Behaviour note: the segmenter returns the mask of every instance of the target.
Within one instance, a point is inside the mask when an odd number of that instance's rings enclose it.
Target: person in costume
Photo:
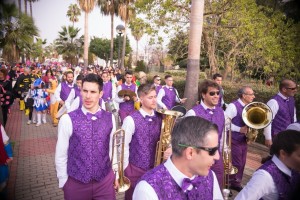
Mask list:
[[[157,143],[160,139],[161,128],[162,120],[162,116],[155,111],[157,103],[156,98],[156,94],[155,87],[150,84],[144,84],[138,87],[138,94],[142,105],[141,109],[126,117],[122,126],[126,133],[125,137],[124,160],[124,173],[127,178],[131,181],[131,185],[129,189],[125,193],[125,199],[128,200],[132,199],[132,195],[137,181],[144,173],[154,167],[156,147]]]
[[[171,157],[164,163],[147,172],[142,177],[136,186],[133,196],[133,200],[166,200],[170,199],[191,200],[202,200],[223,199],[218,182],[214,173],[210,168],[220,157],[218,150],[218,130],[216,126],[210,122],[200,117],[191,116],[189,117],[183,118],[176,123],[171,135],[172,153]]]
[[[199,88],[200,97],[201,101],[199,105],[194,106],[192,109],[187,112],[185,116],[196,116],[201,117],[209,121],[210,121],[218,126],[218,139],[219,147],[221,148],[221,143],[223,132],[225,120],[225,117],[224,112],[222,108],[218,106],[220,91],[219,85],[215,82],[210,80],[204,80],[201,84]],[[212,170],[216,173],[220,187],[223,188],[223,181],[224,171],[223,160],[221,156],[220,158],[212,167]],[[221,155],[222,149],[220,149],[219,150],[219,154]]]
[[[254,92],[250,86],[244,86],[238,90],[238,99],[228,105],[225,112],[226,117],[230,118],[232,123],[231,128],[232,134],[231,145],[232,165],[236,167],[238,170],[237,174],[231,175],[230,178],[230,188],[237,191],[241,191],[243,187],[241,184],[243,176],[244,169],[246,164],[247,149],[247,145],[246,134],[248,133],[249,127],[245,124],[243,120],[242,115],[243,108],[254,100],[255,96]]]
[[[101,109],[99,105],[99,100],[102,95],[103,80],[98,75],[94,74],[87,74],[83,80],[81,93],[82,99],[82,107],[62,116],[59,122],[58,129],[58,137],[55,155],[55,160],[57,175],[59,182],[59,188],[62,188],[65,200],[96,200],[104,199],[115,200],[116,196],[115,191],[118,187],[118,175],[114,174],[111,162],[112,142],[113,135],[116,129],[115,120],[112,114]],[[114,165],[114,171],[118,170]],[[114,152],[118,151],[115,146]],[[113,160],[116,160],[116,153]]]
[[[56,113],[57,115],[59,103],[55,97],[55,93],[58,83],[57,79],[54,77],[53,79],[49,79],[50,83],[50,85],[49,89],[46,89],[46,91],[49,95],[50,93],[50,113],[52,121],[53,126],[56,127],[58,124],[58,119],[56,117]]]
[[[284,79],[280,82],[279,87],[279,92],[268,101],[267,104],[270,108],[272,111],[273,115],[273,119],[271,123],[264,129],[265,141],[265,145],[269,147],[272,143],[272,137],[281,131],[285,130],[290,124],[295,122],[297,121],[296,112],[295,101],[294,97],[297,92],[297,86],[295,82],[291,80],[287,79]]]
[[[34,83],[34,93],[33,97],[34,101],[34,108],[37,114],[37,122],[36,127],[40,126],[43,123],[47,123],[46,120],[46,111],[48,108],[49,104],[46,99],[46,98],[48,95],[48,94],[44,88],[44,83],[41,78],[37,79],[36,79]]]
[[[7,121],[9,110],[10,107],[14,100],[12,86],[11,80],[7,79],[7,71],[5,68],[1,68],[0,71],[0,101],[2,112],[2,117],[1,115],[2,120],[1,122],[5,128],[5,126]]]
[[[293,130],[286,130],[281,132],[274,136],[272,144],[270,150],[270,156],[266,159],[263,160],[264,164],[253,174],[250,180],[240,193],[236,196],[235,200],[255,200],[259,199],[268,200],[295,200],[300,198],[299,192],[300,182],[300,136],[300,132]]]

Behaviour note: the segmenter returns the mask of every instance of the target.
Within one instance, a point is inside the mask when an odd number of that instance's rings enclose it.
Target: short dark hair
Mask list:
[[[299,148],[300,148],[300,133],[299,131],[291,130],[286,130],[279,133],[273,138],[273,142],[270,149],[270,154],[273,155],[279,156],[280,152],[280,150],[284,150],[288,155],[290,155]]]
[[[8,70],[4,68],[2,68],[1,67],[0,72],[2,72],[4,76],[4,78],[5,80],[8,73]]]
[[[280,81],[279,85],[279,89],[281,92],[283,88],[285,88],[289,87],[289,82],[294,80],[286,79],[284,79]]]
[[[205,79],[207,80],[205,80],[201,83],[199,87],[199,91],[200,99],[204,99],[202,98],[202,94],[206,94],[208,90],[208,87],[212,87],[220,90],[220,86],[215,82],[211,80]]]
[[[133,72],[129,70],[128,69],[125,73],[125,77],[128,73],[128,75],[133,75]]]
[[[238,90],[237,94],[239,98],[242,98],[243,96],[244,93],[245,95],[245,90],[248,88],[253,89],[249,86],[243,86]]]
[[[153,77],[153,81],[157,78],[161,76],[157,75],[156,75]]]
[[[189,116],[181,119],[176,123],[172,131],[172,137],[171,141],[172,145],[172,153],[176,156],[182,156],[182,153],[186,147],[179,146],[178,144],[181,144],[193,146],[201,146],[205,145],[205,142],[206,136],[210,131],[214,131],[218,132],[218,129],[216,125],[207,120],[200,117],[193,116]]]
[[[83,86],[84,82],[89,82],[98,84],[99,90],[101,93],[103,86],[103,80],[96,74],[88,74],[83,78],[82,83]]]
[[[215,73],[212,78],[214,79],[212,80],[214,80],[219,77],[223,78],[223,76],[221,74],[217,73]]]
[[[173,76],[171,75],[169,75],[169,74],[165,76],[165,80]]]
[[[146,95],[148,94],[152,91],[156,91],[155,88],[156,87],[152,84],[143,84],[139,86],[137,92],[139,97],[142,95]]]
[[[76,77],[76,81],[81,80],[83,80],[84,76],[81,74],[80,74]]]

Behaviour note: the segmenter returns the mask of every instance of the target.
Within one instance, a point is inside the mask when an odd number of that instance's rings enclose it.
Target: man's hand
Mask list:
[[[64,105],[64,101],[62,99],[59,103],[60,105]]]
[[[6,163],[7,165],[11,163],[13,159],[12,156],[10,159],[9,157],[6,161]]]
[[[182,98],[184,99],[180,99],[180,103],[182,104],[186,102],[187,98]]]
[[[124,101],[130,101],[130,97],[128,96],[124,96]]]
[[[243,126],[242,128],[241,126],[240,133],[247,134],[248,130],[248,127],[247,126]]]
[[[138,99],[136,96],[133,96],[132,98],[135,103]]]
[[[114,185],[114,189],[117,190],[118,190],[120,186],[119,183],[119,179],[115,179]]]
[[[272,144],[272,140],[265,140],[265,145],[269,148],[270,148]]]

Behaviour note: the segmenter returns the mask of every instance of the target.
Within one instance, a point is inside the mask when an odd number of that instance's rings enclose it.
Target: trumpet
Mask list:
[[[226,118],[225,120],[223,134],[222,139],[223,137],[223,146],[222,155],[224,166],[224,173],[223,182],[224,188],[223,192],[224,196],[228,193],[229,183],[229,176],[237,173],[238,171],[238,169],[232,165],[231,148],[231,125],[232,123],[230,118]]]
[[[268,126],[271,122],[273,118],[273,114],[272,111],[269,106],[263,103],[259,102],[252,102],[245,106],[242,112],[242,118],[244,122],[249,128],[249,129],[246,135],[247,141],[247,143],[254,142],[255,142],[256,139],[258,134],[258,129],[262,129]]]
[[[156,150],[155,158],[155,162],[154,166],[157,166],[161,164],[164,160],[163,155],[166,149],[170,146],[171,138],[171,133],[175,124],[176,119],[184,114],[182,112],[169,110],[160,109],[156,111],[160,113],[164,116],[163,117],[161,129],[160,139],[157,143]]]
[[[118,184],[119,182],[119,187],[117,191],[118,193],[120,192],[124,192],[129,189],[131,184],[129,179],[126,177],[124,175],[123,163],[124,159],[124,153],[125,135],[125,131],[122,129],[118,129],[118,130],[114,132],[113,136],[112,149],[112,157],[111,161],[112,165],[114,164],[118,164],[118,171],[119,177]],[[116,163],[114,163],[114,154],[117,153],[119,156]],[[119,151],[119,152],[115,152],[115,148],[116,146]]]

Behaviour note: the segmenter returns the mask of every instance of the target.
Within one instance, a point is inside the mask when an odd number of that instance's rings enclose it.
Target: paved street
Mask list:
[[[32,199],[36,200],[43,199],[52,199],[63,200],[63,192],[59,189],[54,164],[55,147],[57,138],[57,128],[52,126],[49,115],[47,119],[48,124],[44,124],[39,127],[35,127],[33,124],[29,125],[26,124],[28,117],[23,114],[25,113],[18,110],[18,103],[16,100],[15,103],[12,107],[6,128],[6,130],[10,138],[14,145],[14,159],[10,167],[10,174],[11,174],[8,187],[9,193],[9,199],[14,200],[27,200]],[[261,145],[255,144],[249,147],[249,151],[247,157],[247,165],[245,170],[244,183],[248,180],[255,169],[259,166],[260,159],[266,155],[266,148]],[[123,199],[124,194],[119,194],[117,198],[119,200]]]

